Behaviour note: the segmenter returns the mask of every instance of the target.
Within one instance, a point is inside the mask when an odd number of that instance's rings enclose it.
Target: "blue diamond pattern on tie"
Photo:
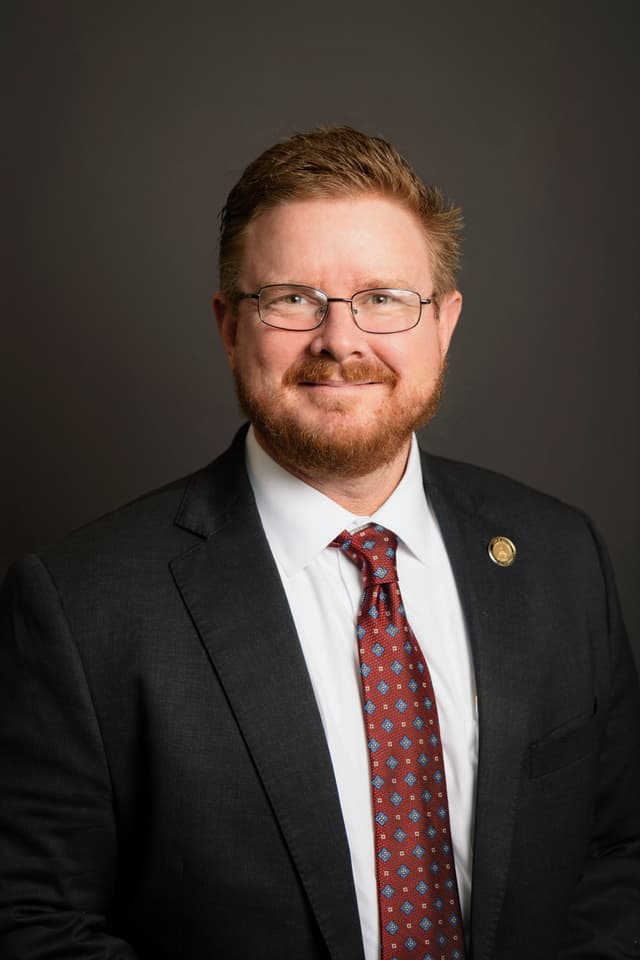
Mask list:
[[[406,618],[395,569],[397,537],[380,525],[371,525],[351,536],[344,531],[331,543],[360,568],[363,590],[356,626],[373,799],[382,960],[464,960],[464,938],[451,841],[446,785],[436,702],[429,670]]]

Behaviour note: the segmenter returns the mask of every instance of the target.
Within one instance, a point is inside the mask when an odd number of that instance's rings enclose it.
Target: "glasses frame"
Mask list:
[[[238,301],[246,299],[251,299],[256,301],[260,321],[269,328],[294,332],[306,333],[319,328],[324,322],[328,313],[328,307],[330,303],[349,303],[353,321],[357,328],[363,332],[376,335],[387,335],[405,332],[415,328],[419,324],[422,314],[422,306],[434,303],[436,293],[432,293],[430,297],[424,298],[416,291],[390,287],[382,287],[368,288],[354,292],[350,298],[330,297],[323,291],[306,284],[290,283],[273,283],[264,285],[256,293],[236,293],[234,299]],[[420,307],[416,321],[411,326],[402,328],[401,330],[383,331],[368,330],[359,324],[354,311],[353,300],[362,294],[374,292],[379,290],[400,291],[413,294],[418,297]],[[311,291],[322,301],[326,303],[326,307],[319,321],[313,327],[299,328],[284,327],[269,322],[263,318],[260,309],[260,298],[263,291],[276,287],[286,287]]]

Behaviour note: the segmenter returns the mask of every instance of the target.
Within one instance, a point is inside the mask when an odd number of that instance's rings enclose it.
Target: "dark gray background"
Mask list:
[[[10,170],[7,276],[3,284],[2,567],[16,555],[211,459],[227,442],[239,418],[209,306],[216,284],[217,212],[245,164],[279,137],[320,124],[348,123],[395,141],[425,179],[438,184],[466,210],[466,254],[460,283],[466,301],[453,349],[444,409],[425,437],[432,450],[499,469],[582,507],[593,515],[610,544],[628,622],[638,637],[640,603],[635,581],[639,515],[637,202],[638,198],[636,2],[379,2],[330,4],[171,2],[30,0],[2,6],[10,102],[4,126]]]

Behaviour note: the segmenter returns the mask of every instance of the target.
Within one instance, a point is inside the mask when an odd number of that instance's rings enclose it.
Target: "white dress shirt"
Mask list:
[[[389,498],[371,517],[358,517],[279,466],[259,445],[251,428],[246,441],[247,469],[266,536],[275,559],[300,640],[328,744],[349,846],[366,960],[379,960],[380,942],[371,787],[355,626],[361,588],[360,571],[344,554],[328,545],[343,529],[351,533],[373,521],[393,531],[398,538],[397,565],[400,589],[409,621],[429,667],[436,696],[443,744],[454,853],[463,917],[468,922],[471,885],[473,817],[477,761],[477,719],[475,681],[466,629],[454,580],[440,531],[424,493],[419,450],[414,436],[404,477]]]

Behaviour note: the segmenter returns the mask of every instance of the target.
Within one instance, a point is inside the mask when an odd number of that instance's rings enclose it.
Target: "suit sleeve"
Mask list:
[[[0,601],[0,955],[5,960],[136,960],[131,946],[109,933],[109,914],[116,872],[116,834],[108,766],[83,667],[53,582],[38,558],[29,557],[8,574]]]
[[[604,547],[594,532],[600,555],[606,590],[608,622],[608,650],[596,651],[596,663],[608,664],[609,684],[606,719],[600,753],[600,774],[591,841],[570,913],[568,928],[558,960],[620,960],[640,956],[640,696],[636,671],[619,610],[610,564]],[[595,643],[604,644],[606,639],[600,636]]]

